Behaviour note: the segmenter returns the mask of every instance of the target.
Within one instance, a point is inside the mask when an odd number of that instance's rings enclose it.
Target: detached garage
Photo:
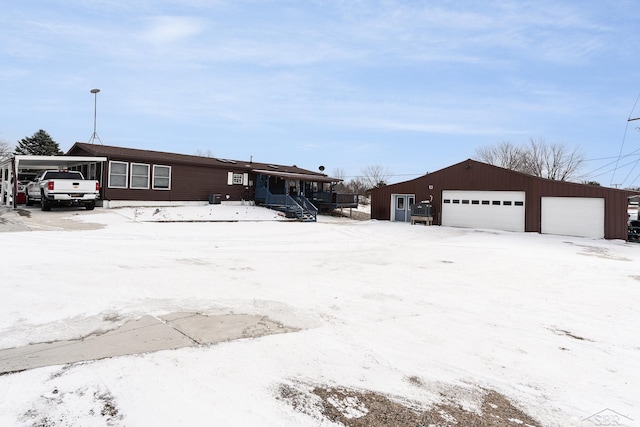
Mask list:
[[[523,232],[533,232],[594,238],[628,239],[627,210],[629,197],[637,197],[638,192],[569,182],[549,180],[487,164],[470,159],[412,180],[390,185],[372,190],[371,219],[398,221],[407,221],[408,215],[398,215],[398,199],[430,202],[433,208],[433,223],[437,225]]]

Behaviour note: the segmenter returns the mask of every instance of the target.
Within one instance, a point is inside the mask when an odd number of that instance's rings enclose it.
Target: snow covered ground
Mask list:
[[[0,233],[2,252],[0,288],[0,349],[38,342],[78,338],[99,330],[108,330],[143,315],[190,311],[206,314],[261,314],[300,331],[218,344],[43,368],[0,376],[0,426],[128,425],[133,426],[219,425],[232,426],[312,426],[333,424],[308,410],[301,411],[277,396],[282,386],[321,385],[374,391],[425,406],[438,403],[446,396],[472,411],[479,411],[478,396],[483,389],[498,391],[545,426],[597,425],[593,415],[601,411],[622,416],[618,425],[640,423],[640,333],[640,244],[525,233],[500,232],[321,217],[317,223],[284,222],[277,214],[254,207],[200,207],[180,208],[138,208],[68,212],[70,220],[103,224],[101,229],[10,232]],[[201,222],[215,213],[217,221],[238,222]],[[30,215],[47,215],[35,210]]]

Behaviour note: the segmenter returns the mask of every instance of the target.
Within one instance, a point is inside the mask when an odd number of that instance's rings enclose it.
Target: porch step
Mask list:
[[[306,211],[294,210],[289,206],[279,205],[264,205],[265,207],[281,212],[285,213],[288,217],[297,219],[303,222],[317,222],[316,216],[311,213]]]

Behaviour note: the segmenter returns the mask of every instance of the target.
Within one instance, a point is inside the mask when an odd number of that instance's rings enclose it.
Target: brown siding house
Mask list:
[[[68,152],[67,156],[98,156],[107,158],[106,162],[87,164],[78,167],[87,178],[99,180],[101,185],[100,202],[104,207],[112,207],[153,203],[158,204],[178,202],[207,201],[211,203],[249,201],[284,212],[287,216],[305,221],[315,221],[318,211],[329,211],[333,209],[357,207],[357,194],[339,194],[334,191],[334,184],[342,180],[323,174],[292,166],[198,156],[84,143],[77,142]]]
[[[403,209],[408,211],[410,202],[430,201],[433,212],[433,223],[440,225],[468,226],[476,228],[493,228],[518,231],[590,236],[588,228],[591,224],[596,228],[602,227],[601,236],[608,239],[627,239],[628,225],[628,198],[639,193],[636,192],[604,187],[544,179],[468,159],[459,163],[412,180],[390,185],[372,190],[371,219],[408,221],[408,216],[403,216]]]

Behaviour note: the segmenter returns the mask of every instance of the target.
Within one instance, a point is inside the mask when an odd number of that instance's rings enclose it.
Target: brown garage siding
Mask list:
[[[372,190],[372,204],[371,215],[372,219],[388,220],[390,216],[391,194],[415,194],[417,201],[426,200],[433,195],[434,223],[441,224],[442,190],[511,191],[526,191],[525,209],[525,232],[541,232],[541,197],[600,197],[605,199],[605,239],[627,239],[627,197],[635,193],[622,190],[557,181],[548,180],[497,167],[471,160],[467,160],[446,168],[412,180]],[[430,185],[434,186],[432,190],[428,189]]]

